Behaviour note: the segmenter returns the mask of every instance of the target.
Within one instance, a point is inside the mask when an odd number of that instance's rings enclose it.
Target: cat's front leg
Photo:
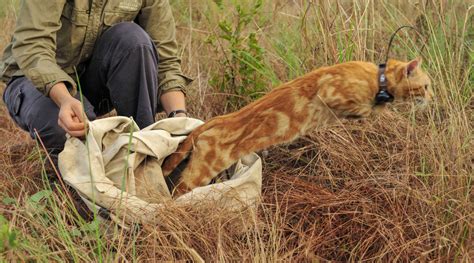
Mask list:
[[[344,111],[342,114],[345,118],[350,119],[363,119],[369,117],[372,113],[372,107],[371,107],[368,105],[356,105],[354,107]]]

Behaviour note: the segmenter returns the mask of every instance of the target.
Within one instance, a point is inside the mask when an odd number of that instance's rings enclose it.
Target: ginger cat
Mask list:
[[[174,188],[173,196],[179,196],[197,187],[209,184],[211,180],[234,163],[241,157],[255,151],[258,151],[273,145],[289,142],[319,126],[340,118],[367,117],[376,109],[384,106],[374,104],[374,98],[379,90],[377,65],[366,62],[348,62],[336,65],[320,68],[276,88],[261,98],[233,113],[213,118],[194,130],[172,155],[165,160],[162,168],[170,190]],[[421,59],[416,59],[409,62],[389,60],[385,73],[388,83],[387,90],[398,100],[415,99],[419,102],[428,102],[432,97],[429,77],[420,69]]]

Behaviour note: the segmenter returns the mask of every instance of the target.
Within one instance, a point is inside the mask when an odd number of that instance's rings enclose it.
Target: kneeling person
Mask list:
[[[57,0],[53,1],[23,0],[11,43],[6,47],[0,65],[0,75],[7,86],[3,95],[3,99],[13,120],[34,138],[36,130],[48,149],[55,154],[63,149],[67,133],[76,137],[84,136],[86,127],[84,117],[92,120],[115,109],[120,116],[132,116],[141,129],[153,123],[156,112],[164,110],[169,116],[185,116],[185,88],[192,81],[182,74],[175,36],[175,25],[168,1],[115,0],[111,1],[80,0],[76,1]],[[78,75],[83,95],[83,104],[81,103],[76,80],[76,71]]]

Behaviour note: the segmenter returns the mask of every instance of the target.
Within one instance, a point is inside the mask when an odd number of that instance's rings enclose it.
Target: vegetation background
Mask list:
[[[431,75],[436,98],[428,109],[418,109],[409,104],[400,105],[383,115],[360,121],[342,121],[335,126],[317,131],[288,145],[272,147],[264,161],[264,189],[261,203],[256,211],[234,213],[207,203],[197,207],[185,207],[168,204],[163,212],[161,224],[125,230],[113,224],[99,221],[86,222],[78,217],[67,195],[60,191],[53,191],[45,180],[44,155],[35,143],[10,120],[4,104],[0,104],[0,261],[141,261],[146,260],[241,261],[420,261],[471,262],[474,256],[473,219],[473,112],[474,54],[473,1],[453,0],[388,1],[362,0],[347,1],[341,0],[172,0],[176,21],[184,71],[195,78],[187,97],[192,117],[206,119],[232,111],[257,98],[277,85],[318,67],[353,60],[382,62],[390,35],[401,25],[414,25],[423,37],[405,30],[395,40],[390,57],[404,60],[423,56],[423,68]],[[14,27],[16,0],[0,0],[0,49],[8,43]]]

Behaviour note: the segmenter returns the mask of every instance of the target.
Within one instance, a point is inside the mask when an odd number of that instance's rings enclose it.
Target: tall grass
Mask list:
[[[414,25],[423,36],[405,30],[396,39],[389,57],[406,60],[419,56],[423,57],[423,67],[432,78],[436,101],[426,109],[418,109],[408,105],[395,105],[390,112],[362,121],[343,121],[335,126],[319,130],[290,144],[269,149],[269,155],[264,160],[264,181],[263,202],[256,211],[230,212],[210,204],[191,207],[168,204],[160,215],[161,223],[125,230],[113,224],[98,221],[86,222],[78,218],[66,195],[60,191],[53,191],[41,176],[42,161],[34,144],[17,143],[30,140],[10,121],[4,106],[0,110],[1,191],[0,244],[0,257],[7,260],[74,261],[162,260],[253,261],[316,261],[323,260],[346,261],[424,261],[469,262],[473,257],[473,134],[473,71],[474,53],[473,2],[449,0],[437,1],[302,1],[264,0],[255,12],[250,12],[257,1],[213,0],[171,0],[177,23],[183,70],[196,79],[188,91],[189,110],[196,117],[204,119],[231,111],[255,98],[255,94],[265,92],[316,67],[352,60],[364,60],[376,63],[383,61],[390,34],[400,25]],[[7,17],[0,20],[5,29],[0,36],[5,46],[12,29],[14,14],[6,11]]]

